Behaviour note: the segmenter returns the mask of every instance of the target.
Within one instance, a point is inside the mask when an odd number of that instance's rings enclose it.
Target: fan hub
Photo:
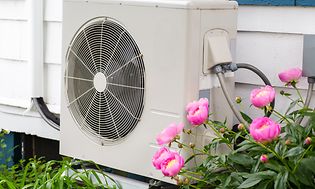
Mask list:
[[[106,76],[101,72],[99,72],[95,74],[94,77],[93,81],[94,87],[98,92],[103,92],[106,88],[107,83]]]

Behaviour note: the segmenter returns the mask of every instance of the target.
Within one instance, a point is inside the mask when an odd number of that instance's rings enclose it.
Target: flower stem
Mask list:
[[[293,85],[293,86],[297,93],[303,105],[304,108],[305,106],[305,104],[301,94],[299,90],[296,86],[297,85]]]
[[[302,160],[308,151],[310,151],[313,147],[310,145],[304,152],[300,158],[297,162],[295,166],[294,167],[293,172],[294,174],[296,170]]]
[[[221,135],[217,130],[217,129],[212,126],[216,124],[210,121],[209,122],[211,123],[206,124],[210,126],[212,130],[216,133],[217,137],[221,138],[220,139],[225,141],[227,143],[225,143],[232,151],[233,149],[233,148],[230,143],[230,141],[229,141],[225,138],[221,136]]]
[[[287,118],[277,111],[275,110],[271,111],[278,117],[283,120],[287,122],[287,124],[290,124],[291,123]]]
[[[195,154],[195,152],[193,151],[194,155],[199,155],[203,154],[201,155],[206,155],[208,154],[204,151],[200,149],[196,148],[193,149],[193,150],[195,150],[201,153],[201,154]],[[180,142],[176,140],[173,141],[176,142],[177,144],[181,144],[184,148],[185,147],[189,149],[192,149],[192,148],[188,145]]]
[[[207,184],[211,184],[210,183],[206,181],[196,177],[189,175],[181,173],[180,175],[181,175],[190,179],[195,180],[201,182],[203,182]]]

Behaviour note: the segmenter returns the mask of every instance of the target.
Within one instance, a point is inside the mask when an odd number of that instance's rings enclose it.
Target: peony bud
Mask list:
[[[240,97],[236,97],[235,100],[236,103],[239,104],[242,102],[242,98]]]
[[[224,128],[220,128],[219,132],[221,133],[225,133],[225,129]]]
[[[244,124],[240,123],[238,126],[238,130],[241,131],[245,128]]]
[[[285,93],[285,91],[281,90],[280,93],[282,95],[286,94]]]
[[[178,180],[177,181],[177,185],[181,186],[183,183],[184,182],[180,179]]]
[[[191,129],[188,129],[187,132],[187,134],[191,134],[192,133]]]
[[[186,177],[183,181],[184,186],[185,185],[188,185],[190,182],[191,181],[187,178]]]
[[[311,137],[307,137],[304,141],[305,146],[306,145],[310,145],[312,141]]]
[[[289,139],[288,138],[285,142],[286,145],[291,145],[291,140]]]
[[[266,107],[267,111],[270,112],[274,109],[269,105],[267,106]]]
[[[177,176],[171,178],[175,180],[175,181],[179,181],[177,180],[181,179]]]
[[[266,154],[262,154],[264,155],[261,155],[260,159],[261,163],[267,163],[268,161],[268,156]]]
[[[183,145],[180,143],[178,143],[178,148],[183,148]]]
[[[193,143],[189,143],[190,148],[193,148],[191,149],[195,148],[195,144]]]

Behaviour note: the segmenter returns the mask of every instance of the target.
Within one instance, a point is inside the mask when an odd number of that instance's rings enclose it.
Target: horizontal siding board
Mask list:
[[[252,6],[240,6],[238,14],[238,30],[245,31],[255,31],[281,33],[306,34],[315,34],[315,26],[314,22],[315,14],[315,7],[288,7]]]
[[[296,0],[296,5],[299,6],[315,6],[315,0]]]
[[[5,20],[18,20],[27,21],[28,19],[28,13],[26,0],[1,0],[0,3],[0,19]],[[46,21],[61,22],[62,20],[62,0],[44,0],[44,20]]]
[[[237,0],[240,5],[263,5],[280,6],[294,6],[295,4],[295,0]]]
[[[28,52],[27,27],[27,22],[22,21],[4,20],[0,20],[0,59],[20,60],[27,61]],[[62,31],[60,22],[45,22],[44,27],[44,62],[49,63],[57,64],[61,64],[61,39]]]

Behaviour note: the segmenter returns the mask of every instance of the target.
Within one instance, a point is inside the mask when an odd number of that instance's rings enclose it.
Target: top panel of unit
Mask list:
[[[204,10],[204,9],[208,10],[227,9],[236,9],[238,5],[236,1],[222,0],[64,0],[67,2],[84,2],[89,3],[87,2],[96,3],[101,3],[114,5],[133,6],[139,6],[163,8],[189,9],[200,9]]]

